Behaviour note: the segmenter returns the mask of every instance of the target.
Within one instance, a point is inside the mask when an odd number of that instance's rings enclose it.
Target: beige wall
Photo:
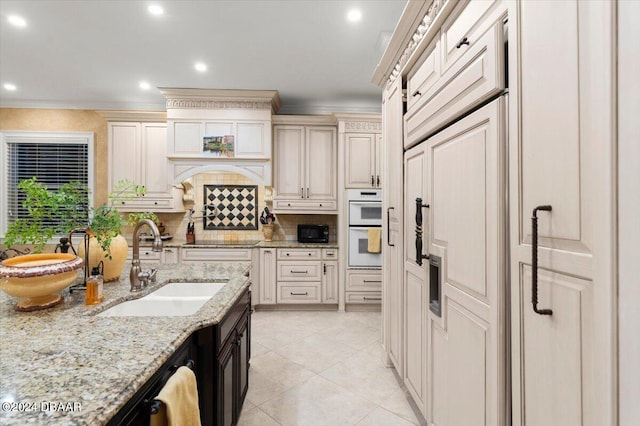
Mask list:
[[[4,108],[0,108],[0,131],[73,131],[92,132],[94,136],[95,174],[95,188],[94,199],[96,205],[102,204],[107,198],[108,161],[107,134],[107,121],[95,111],[85,110],[39,109]]]

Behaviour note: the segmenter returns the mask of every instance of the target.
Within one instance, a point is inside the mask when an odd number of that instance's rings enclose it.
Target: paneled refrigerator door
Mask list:
[[[428,333],[427,329],[428,291],[428,284],[427,277],[428,263],[423,257],[427,248],[422,244],[429,236],[425,233],[426,217],[426,210],[423,206],[423,200],[426,200],[427,167],[426,156],[426,143],[422,143],[406,152],[404,158],[405,175],[404,180],[404,242],[405,246],[404,253],[403,303],[404,323],[404,383],[425,418],[427,418],[427,404],[428,398],[427,343]]]
[[[424,142],[427,156],[426,201],[424,233],[427,237],[424,244],[430,258],[425,262],[429,279],[428,308],[428,367],[429,421],[439,426],[474,425],[505,425],[506,397],[506,269],[507,265],[506,242],[506,175],[504,125],[504,98],[498,98]]]

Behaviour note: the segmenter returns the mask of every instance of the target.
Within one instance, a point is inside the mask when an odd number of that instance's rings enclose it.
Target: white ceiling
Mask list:
[[[158,0],[166,14],[156,18],[146,11],[151,1],[113,0],[1,0],[0,5],[0,84],[13,83],[18,89],[11,93],[0,86],[0,107],[38,107],[106,109],[164,110],[164,98],[155,87],[278,90],[282,101],[280,113],[299,114],[345,111],[380,112],[380,89],[369,81],[405,5],[405,0],[288,0],[282,1]],[[355,6],[362,11],[362,21],[355,25],[347,21],[346,13]],[[28,22],[25,28],[17,28],[7,22],[7,15],[18,14]],[[208,64],[208,70],[203,75],[193,70],[196,60]],[[140,80],[148,81],[153,88],[145,92],[138,87]]]

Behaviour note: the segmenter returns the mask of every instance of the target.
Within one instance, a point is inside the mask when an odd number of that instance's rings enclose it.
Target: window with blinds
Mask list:
[[[18,189],[19,182],[34,176],[51,190],[57,190],[61,185],[73,181],[78,181],[88,186],[93,193],[93,133],[64,133],[12,132],[2,134],[2,144],[3,160],[0,166],[4,169],[2,187],[4,208],[2,212],[3,235],[7,225],[18,218],[28,219],[28,212],[21,206],[26,195]],[[50,226],[55,227],[59,226],[59,221],[53,221]]]

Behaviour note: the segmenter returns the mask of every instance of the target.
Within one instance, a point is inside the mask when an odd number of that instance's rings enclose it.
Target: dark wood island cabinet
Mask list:
[[[169,358],[162,366],[120,410],[108,423],[108,425],[149,425],[150,411],[155,398],[170,376],[179,366],[186,365],[192,366],[196,374],[201,420],[203,426],[227,426],[236,424],[248,389],[248,373],[250,358],[251,302],[251,292],[247,288],[240,296],[219,323],[195,331]]]

